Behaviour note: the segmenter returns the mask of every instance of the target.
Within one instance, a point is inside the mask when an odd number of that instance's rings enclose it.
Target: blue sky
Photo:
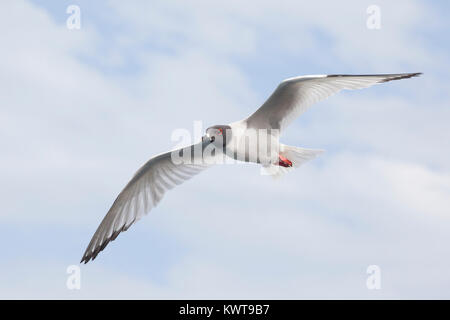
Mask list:
[[[3,1],[0,5],[0,31],[2,39],[0,85],[2,103],[0,107],[1,189],[4,207],[0,216],[0,241],[3,245],[0,272],[0,298],[334,298],[449,298],[450,281],[449,270],[450,216],[449,88],[448,1],[354,1],[287,1],[275,2],[201,1]],[[359,91],[342,93],[312,107],[289,127],[281,141],[291,145],[324,149],[328,152],[278,181],[260,175],[257,167],[250,164],[217,166],[168,193],[158,207],[106,248],[93,263],[81,266],[81,290],[66,289],[66,267],[78,263],[91,236],[114,199],[133,173],[151,156],[174,147],[171,134],[177,128],[193,129],[193,121],[202,120],[205,126],[241,120],[261,105],[282,79],[303,74],[344,73],[391,73],[424,71],[423,77],[391,83]],[[81,30],[66,29],[67,6],[74,4],[81,8]],[[371,30],[366,27],[368,5],[377,4],[381,10],[381,30]],[[380,266],[382,290],[367,290],[367,266]]]

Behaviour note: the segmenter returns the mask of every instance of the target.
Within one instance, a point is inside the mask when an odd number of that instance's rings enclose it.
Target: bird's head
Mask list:
[[[219,147],[224,146],[228,143],[231,138],[231,127],[228,125],[216,125],[211,127],[207,128],[206,133],[203,139],[208,141]]]

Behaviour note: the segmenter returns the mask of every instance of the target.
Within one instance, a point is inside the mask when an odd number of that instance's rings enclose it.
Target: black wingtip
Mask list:
[[[390,81],[404,79],[421,76],[424,73],[420,72],[416,72],[418,73],[411,73],[399,74],[398,76],[389,78],[389,77],[384,79],[379,82],[381,83],[388,82]]]
[[[327,77],[332,78],[336,78],[343,77],[341,78],[350,77],[367,76],[386,77],[378,82],[380,83],[394,80],[398,80],[403,79],[415,77],[419,76],[423,74],[422,72],[415,72],[417,73],[412,73],[392,74],[357,74],[353,75],[353,74],[349,75],[345,74],[333,74],[327,75]]]
[[[80,262],[86,264],[90,261],[91,261],[95,260],[99,253],[104,250],[107,245],[111,242],[115,240],[120,233],[125,231],[135,222],[134,218],[131,223],[127,225],[125,225],[120,229],[114,232],[110,237],[106,239],[99,246],[98,245],[94,251],[90,252],[90,246],[89,246]]]
[[[119,234],[125,231],[127,231],[136,220],[136,218],[134,218],[129,224],[125,224],[119,229],[112,233],[112,235],[104,240],[100,245],[96,246],[96,249],[92,251],[91,248],[92,240],[85,252],[80,262],[86,264],[90,261],[91,261],[95,260],[99,253],[104,250],[107,245],[111,242],[115,240]]]

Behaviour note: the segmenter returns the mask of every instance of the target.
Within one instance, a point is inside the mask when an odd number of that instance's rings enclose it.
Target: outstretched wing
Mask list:
[[[203,151],[206,147],[206,143],[200,143],[180,149],[158,155],[152,158],[139,169],[130,181],[120,193],[99,226],[91,240],[83,256],[81,261],[86,263],[97,256],[99,252],[103,250],[109,242],[114,240],[120,232],[125,231],[136,221],[158,204],[164,195],[166,191],[196,175],[208,167],[210,162],[203,158]]]
[[[284,130],[290,123],[304,112],[310,106],[315,103],[325,99],[343,89],[358,89],[365,88],[380,83],[419,76],[422,73],[405,73],[403,74],[358,75],[323,75],[303,76],[287,79],[282,82],[264,104],[254,113],[250,117],[246,119],[248,127],[260,129],[275,129]]]

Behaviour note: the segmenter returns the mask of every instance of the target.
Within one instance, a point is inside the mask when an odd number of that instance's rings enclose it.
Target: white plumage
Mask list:
[[[231,129],[231,135],[227,139],[226,154],[231,157],[246,161],[248,150],[243,151],[235,147],[231,142],[239,140],[247,133],[252,130],[267,130],[269,139],[274,142],[274,150],[278,150],[276,155],[272,153],[265,158],[253,161],[261,164],[265,171],[269,174],[278,176],[317,156],[322,150],[305,149],[281,144],[278,139],[282,131],[295,119],[307,110],[309,106],[330,96],[344,89],[361,89],[379,83],[408,78],[420,75],[420,73],[406,73],[404,74],[355,75],[322,75],[304,76],[287,79],[282,82],[264,104],[248,118],[222,127]],[[198,156],[193,150],[199,146],[203,151],[211,143],[215,143],[211,136],[221,130],[221,126],[216,126],[207,131],[206,137],[211,141],[204,141],[186,148],[160,154],[152,158],[138,170],[131,180],[120,193],[93,236],[85,252],[81,261],[86,263],[97,256],[100,251],[121,232],[126,230],[135,222],[159,203],[166,191],[198,174],[210,165],[204,161],[196,161]],[[194,157],[194,161],[189,163],[175,163],[172,158],[173,152],[177,153],[190,152]],[[289,159],[292,163],[289,167],[280,166],[276,162],[279,156]],[[271,132],[279,132],[276,136]]]

